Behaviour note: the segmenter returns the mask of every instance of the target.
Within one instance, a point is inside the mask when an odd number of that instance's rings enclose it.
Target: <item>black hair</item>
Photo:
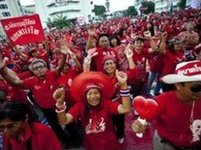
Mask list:
[[[0,121],[1,121],[7,118],[15,122],[18,121],[25,121],[27,118],[27,114],[28,116],[28,122],[30,122],[30,123],[38,120],[38,117],[35,111],[33,111],[33,109],[30,105],[23,103],[22,103],[15,101],[8,101],[4,103],[0,108]]]
[[[108,34],[104,33],[102,35],[101,33],[98,37],[96,44],[97,47],[99,47],[99,44],[100,38],[105,37],[107,37],[109,41],[109,37]]]
[[[179,41],[181,41],[178,37],[174,37],[174,38],[168,41],[168,46],[169,50],[173,53],[175,53],[174,45]]]
[[[121,43],[121,42],[118,36],[117,35],[113,35],[109,37],[110,45],[112,47],[114,47],[111,42],[113,40],[111,39],[116,39],[117,41],[117,45],[120,45]]]
[[[151,28],[147,29],[147,26],[145,31],[150,31],[152,37],[153,35],[154,37],[154,26],[152,22],[148,22],[150,25],[151,23]]]
[[[124,31],[126,31],[126,29],[121,28],[118,33],[118,34],[121,38],[123,35]]]

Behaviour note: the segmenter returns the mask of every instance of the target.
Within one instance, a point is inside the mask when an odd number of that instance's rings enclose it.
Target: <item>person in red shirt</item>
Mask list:
[[[112,102],[117,102],[122,103],[122,100],[119,94],[120,92],[119,86],[118,85],[118,81],[115,74],[117,69],[118,69],[118,65],[114,56],[106,56],[108,55],[104,56],[102,64],[103,66],[103,73],[107,75],[110,79],[111,80],[111,84],[114,84],[115,86],[115,91],[112,97]],[[124,128],[125,114],[120,114],[116,115],[112,115],[112,118],[114,126],[116,130],[116,134],[118,138],[118,141],[121,145],[124,141]],[[128,82],[132,76],[135,76],[135,65],[132,58],[133,54],[133,53],[130,47],[130,44],[126,47],[125,52],[126,58],[128,62],[129,66],[129,70],[124,72],[126,73],[128,77]],[[90,60],[85,60],[83,66],[83,71],[85,72],[89,71],[89,68],[91,60],[90,56],[89,56],[85,59],[89,59]]]
[[[162,79],[162,81],[168,84],[175,84],[176,89],[168,92],[164,92],[155,99],[158,105],[158,112],[155,119],[157,132],[155,134],[153,142],[154,142],[154,150],[179,150],[183,149],[188,150],[201,150],[201,132],[200,128],[201,124],[201,63],[198,59],[194,61],[184,62],[180,63],[176,66],[175,73],[166,75]],[[133,130],[137,133],[142,133],[146,131],[147,126],[142,125],[137,119],[132,125]]]
[[[137,96],[141,94],[146,94],[145,86],[147,85],[148,74],[147,73],[147,63],[151,52],[148,50],[151,48],[145,48],[144,45],[144,38],[140,36],[136,36],[136,37],[133,44],[131,45],[133,52],[133,57],[132,57],[135,64],[136,71],[136,75],[133,77],[131,85],[132,93],[133,97]]]
[[[98,38],[97,43],[97,47],[95,49],[98,54],[99,55],[97,55],[94,57],[93,57],[91,65],[92,63],[92,70],[99,71],[103,71],[103,65],[102,67],[103,57],[107,55],[110,56],[116,57],[116,59],[118,62],[117,58],[117,54],[114,49],[110,47],[110,44],[109,39],[107,34],[101,34]],[[88,50],[88,53],[90,53],[90,50]]]
[[[56,112],[58,113],[58,117],[61,125],[70,123],[81,119],[84,135],[83,140],[84,147],[88,150],[117,150],[117,140],[112,122],[112,114],[124,114],[130,112],[130,106],[129,91],[127,85],[127,76],[125,73],[117,71],[116,75],[120,88],[120,95],[122,98],[122,105],[116,102],[112,102],[110,99],[113,94],[114,90],[114,85],[110,83],[110,78],[104,74],[100,72],[96,72],[90,71],[92,72],[86,72],[79,75],[74,79],[72,84],[71,91],[72,95],[78,102],[66,113],[65,111],[66,107],[64,102],[65,96],[65,92],[63,88],[60,88],[55,91],[54,96],[55,100],[57,101],[56,106]]]
[[[179,37],[175,37],[169,41],[168,40],[168,45],[166,45],[166,37],[165,34],[163,38],[162,36],[162,40],[161,43],[159,47],[160,51],[163,55],[163,62],[164,68],[163,68],[161,77],[162,77],[168,74],[174,73],[175,68],[178,63],[184,61],[185,59],[184,54],[184,50],[182,46],[182,42],[180,38]],[[174,86],[170,84],[171,85],[163,83],[162,84],[162,90],[164,91],[168,91],[174,89]]]
[[[25,104],[17,102],[5,102],[0,108],[0,130],[3,134],[3,149],[6,150],[60,150],[62,149],[61,144],[52,130],[48,127],[38,122],[36,117],[31,107],[30,107]]]
[[[58,86],[57,84],[57,80],[60,73],[63,67],[66,57],[66,55],[64,55],[59,66],[58,65],[57,69],[51,71],[47,69],[47,65],[45,61],[41,59],[35,59],[29,66],[29,68],[34,75],[34,76],[21,80],[14,72],[6,67],[6,60],[4,59],[0,66],[0,72],[3,78],[9,83],[13,85],[15,85],[22,88],[28,89],[33,93],[36,103],[38,104],[42,111],[45,117],[48,120],[49,124],[58,137],[64,144],[64,146],[66,146],[66,142],[67,136],[59,124],[58,121],[55,111],[54,112],[55,101],[52,96],[53,93]]]

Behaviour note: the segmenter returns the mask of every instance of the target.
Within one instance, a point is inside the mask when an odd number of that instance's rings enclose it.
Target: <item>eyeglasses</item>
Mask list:
[[[42,69],[46,66],[42,65],[39,65],[41,66],[36,66],[33,68],[31,69],[33,70],[37,70]]]
[[[201,92],[201,85],[200,84],[196,86],[195,85],[191,87],[190,86],[190,90],[194,93],[198,93]]]

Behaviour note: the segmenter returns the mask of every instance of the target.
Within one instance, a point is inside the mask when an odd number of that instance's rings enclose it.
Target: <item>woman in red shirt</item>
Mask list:
[[[79,75],[74,79],[72,85],[71,90],[73,98],[79,101],[66,113],[65,112],[66,107],[64,102],[65,96],[65,92],[63,88],[60,88],[55,91],[54,96],[55,100],[57,101],[56,106],[56,111],[58,114],[58,118],[61,125],[68,124],[75,121],[81,120],[82,125],[84,133],[83,141],[84,147],[88,150],[115,150],[118,148],[116,134],[115,136],[114,128],[112,122],[112,114],[124,114],[130,112],[130,106],[129,91],[127,88],[127,76],[125,73],[116,71],[116,75],[120,88],[120,95],[122,98],[122,105],[117,102],[112,102],[110,99],[113,94],[114,89],[114,85],[110,81],[109,77],[100,72],[86,72]]]
[[[3,132],[3,149],[6,150],[57,150],[61,150],[61,144],[52,130],[48,127],[38,122],[36,117],[32,111],[32,109],[25,104],[17,102],[6,102],[1,106],[0,111],[0,131]]]

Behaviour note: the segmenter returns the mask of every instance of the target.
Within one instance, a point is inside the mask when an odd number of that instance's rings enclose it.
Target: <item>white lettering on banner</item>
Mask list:
[[[183,70],[179,70],[178,73],[180,75],[187,75],[191,73],[200,73],[201,71],[201,66],[199,66],[196,64],[191,68],[190,68]]]
[[[90,117],[89,122],[89,123],[85,128],[85,130],[86,134],[97,133],[104,132],[106,128],[106,124],[103,117],[102,116],[99,120],[93,121]]]
[[[16,32],[11,36],[11,40],[14,42],[22,36],[27,34],[31,34],[38,35],[39,34],[39,30],[38,29],[34,29],[32,26],[29,28],[25,28],[21,29]]]
[[[36,21],[34,20],[29,19],[25,19],[21,22],[17,22],[13,23],[12,22],[5,26],[5,30],[7,31],[12,28],[18,27],[22,27],[26,26],[35,25],[36,23]]]

